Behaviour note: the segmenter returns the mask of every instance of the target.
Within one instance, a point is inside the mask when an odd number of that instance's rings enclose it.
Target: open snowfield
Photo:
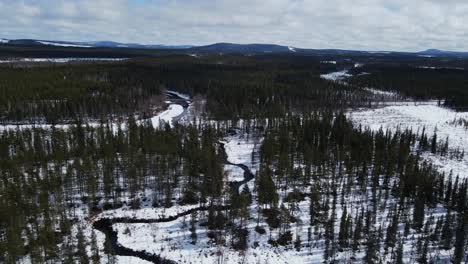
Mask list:
[[[237,164],[243,164],[249,167],[250,171],[255,174],[258,169],[257,166],[258,164],[252,158],[252,154],[257,153],[263,139],[256,136],[249,136],[245,134],[240,133],[235,135],[225,137],[221,142],[225,144],[225,149],[227,156],[227,160],[232,163]],[[225,169],[229,171],[234,175],[238,173],[242,173],[241,176],[230,176],[243,179],[243,171],[237,167],[233,168],[229,165],[225,165]],[[253,182],[249,182],[250,185]]]
[[[423,128],[430,139],[436,131],[439,142],[444,142],[448,137],[449,146],[449,150],[459,150],[468,153],[468,129],[462,125],[458,125],[454,122],[461,119],[468,120],[468,112],[456,112],[450,109],[438,106],[436,102],[426,102],[421,104],[411,103],[404,103],[387,106],[375,109],[365,109],[352,111],[347,114],[356,125],[362,125],[376,131],[381,128],[384,130],[411,129],[415,132],[421,132]],[[441,172],[448,174],[452,171],[454,176],[458,175],[463,178],[468,178],[468,157],[466,154],[461,160],[444,157],[430,153],[422,153],[422,157],[429,161],[433,162]]]
[[[322,253],[318,251],[309,255],[309,251],[303,252],[298,252],[292,249],[287,250],[273,247],[267,244],[268,235],[260,235],[254,231],[255,223],[251,223],[251,231],[249,235],[250,245],[254,242],[259,242],[259,246],[253,249],[252,244],[248,250],[244,253],[227,248],[214,245],[210,243],[205,229],[201,227],[197,227],[197,245],[191,244],[189,226],[190,216],[171,222],[155,224],[115,224],[114,227],[119,233],[119,241],[123,246],[138,250],[143,250],[159,254],[163,257],[179,263],[201,264],[208,263],[223,263],[227,264],[250,263],[269,263],[273,264],[300,263],[322,263]],[[227,236],[226,240],[231,239]]]
[[[224,170],[227,177],[226,176],[226,181],[230,181],[228,182],[235,181],[242,181],[244,178],[244,171],[240,168],[238,166],[226,164],[224,166]]]
[[[173,118],[174,118],[182,114],[184,110],[182,106],[177,104],[172,104],[170,105],[169,105],[168,109],[159,114],[151,119],[151,120],[153,127],[157,127],[163,123],[167,123],[171,125],[172,127],[173,123]]]
[[[340,81],[348,77],[353,76],[349,74],[347,70],[342,70],[344,71],[333,72],[325,74],[321,74],[320,77],[327,80],[334,81]]]

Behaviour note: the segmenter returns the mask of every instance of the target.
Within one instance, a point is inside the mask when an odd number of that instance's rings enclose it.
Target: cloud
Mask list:
[[[164,44],[206,44],[218,42],[255,43],[272,43],[311,48],[330,48],[376,50],[419,50],[429,48],[435,48],[453,50],[467,50],[468,36],[468,3],[464,0],[414,0],[410,1],[396,0],[329,0],[325,1],[313,0],[119,0],[46,0],[42,1],[28,0],[0,0],[0,27],[4,38],[31,38],[80,41],[93,40],[113,40],[123,42],[155,43]]]

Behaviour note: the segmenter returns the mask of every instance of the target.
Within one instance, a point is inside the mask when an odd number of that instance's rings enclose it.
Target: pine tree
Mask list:
[[[413,215],[413,227],[418,230],[423,226],[425,213],[425,204],[422,190],[417,191],[417,196],[414,204]]]
[[[82,227],[80,226],[78,226],[77,235],[77,254],[80,263],[87,264],[89,263],[89,259],[86,250],[86,245],[87,247],[86,239],[83,233]]]
[[[404,243],[400,242],[397,249],[396,254],[395,264],[401,264],[405,263],[403,261],[403,244]]]
[[[442,247],[445,249],[450,249],[451,247],[453,233],[452,229],[452,225],[451,212],[450,208],[449,208],[446,215],[444,224],[442,230],[441,239]]]
[[[347,224],[348,223],[348,219],[346,206],[345,206],[342,212],[342,213],[339,230],[339,243],[341,248],[343,248],[347,247],[348,233],[349,228]]]
[[[296,239],[294,245],[294,246],[297,252],[298,250],[298,253],[301,249],[301,240],[300,235],[296,234]]]
[[[191,233],[191,242],[194,246],[197,242],[196,224],[196,221],[197,215],[196,211],[195,211],[191,213],[190,224],[190,229],[189,229]]]
[[[465,246],[467,238],[467,234],[468,230],[467,231],[468,221],[468,214],[465,212],[463,212],[463,215],[460,215],[459,218],[458,228],[457,229],[455,243],[455,250],[453,259],[453,263],[458,264],[463,262],[465,258],[466,252],[466,246]]]
[[[368,235],[367,243],[366,254],[364,258],[365,263],[373,264],[378,262],[378,247],[379,247],[376,236],[375,231],[371,231]]]
[[[97,244],[96,235],[93,229],[91,239],[91,257],[92,263],[97,264],[101,263],[100,262],[100,258],[99,249]]]

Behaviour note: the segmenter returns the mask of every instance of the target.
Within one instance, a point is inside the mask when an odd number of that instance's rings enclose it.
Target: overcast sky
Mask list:
[[[468,51],[468,0],[255,0],[60,0],[0,0],[0,38],[27,38],[76,41],[109,40],[121,42],[135,42],[147,44],[189,44],[198,45],[219,42],[250,43],[272,43],[307,48],[331,48],[369,50],[398,50],[415,51],[430,48]]]

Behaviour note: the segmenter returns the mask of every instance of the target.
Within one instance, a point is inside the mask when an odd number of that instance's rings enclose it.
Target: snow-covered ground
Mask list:
[[[178,91],[167,91],[168,94],[176,95],[176,96],[180,97],[180,98],[185,100],[189,100],[191,99],[189,95],[177,92]]]
[[[244,164],[255,174],[258,169],[258,162],[255,162],[255,158],[252,157],[258,154],[258,149],[261,145],[262,139],[257,136],[250,135],[239,133],[238,134],[226,137],[221,141],[224,145],[227,156],[227,160],[232,163],[237,164]],[[240,168],[234,169],[227,165],[225,168],[229,169],[233,172],[242,172],[242,179],[243,177],[243,172]],[[249,184],[253,184],[251,181]]]
[[[334,81],[341,81],[346,78],[351,76],[353,75],[349,74],[347,70],[343,70],[341,71],[328,73],[326,74],[321,74],[320,77],[327,80]]]
[[[118,209],[111,210],[107,210],[97,216],[94,220],[97,220],[103,218],[126,218],[149,219],[158,219],[170,217],[175,216],[188,210],[193,209],[198,207],[198,205],[175,205],[169,208],[161,207],[158,208],[148,207],[136,210],[127,207],[123,207]]]
[[[371,88],[365,88],[363,89],[374,94],[379,95],[393,97],[398,95],[394,92],[391,92],[379,90]]]
[[[437,70],[440,69],[448,69],[459,70],[463,70],[466,68],[458,67],[442,67],[426,66],[419,66],[416,68],[427,69]]]
[[[251,155],[255,146],[254,142],[249,142],[247,138],[242,135],[234,135],[236,136],[229,137],[224,141],[226,153],[228,157],[228,161],[235,164],[244,164],[248,166],[251,162]]]
[[[226,164],[224,165],[224,169],[226,177],[226,181],[230,182],[237,181],[242,181],[244,178],[244,171],[240,168],[238,166]]]
[[[154,127],[158,127],[163,123],[169,123],[172,127],[173,123],[173,118],[174,118],[180,115],[184,112],[184,108],[180,105],[176,104],[172,104],[170,105],[169,105],[168,109],[164,111],[156,116],[151,118],[151,122],[153,126]]]
[[[362,89],[373,94],[377,100],[385,101],[385,102],[397,100],[402,100],[403,98],[398,94],[396,92],[384,91],[372,88],[367,87]],[[347,78],[353,76],[347,71],[349,70],[343,70],[341,71],[333,72],[325,74],[320,75],[321,78],[327,80],[337,82],[344,85],[348,85],[348,83],[344,80]],[[363,66],[363,64],[357,63],[355,63],[354,67],[359,67]],[[358,75],[363,75],[370,74],[364,72]]]
[[[351,111],[348,115],[356,125],[360,124],[375,131],[381,128],[384,130],[389,129],[393,131],[408,128],[420,133],[423,128],[430,139],[435,131],[439,141],[444,142],[448,137],[449,145],[449,150],[453,151],[458,150],[468,154],[468,128],[457,124],[456,121],[460,119],[468,120],[468,112],[456,112],[450,109],[438,106],[436,102],[429,102],[418,104],[406,102],[375,109],[364,109]],[[428,153],[422,153],[422,157],[429,161],[433,162],[441,172],[448,174],[452,171],[454,176],[458,175],[464,178],[468,178],[468,155],[465,155],[461,160]]]
[[[82,45],[66,43],[49,42],[47,41],[37,41],[40,43],[46,45],[56,46],[65,47],[80,47],[89,48],[93,46],[86,45]]]

